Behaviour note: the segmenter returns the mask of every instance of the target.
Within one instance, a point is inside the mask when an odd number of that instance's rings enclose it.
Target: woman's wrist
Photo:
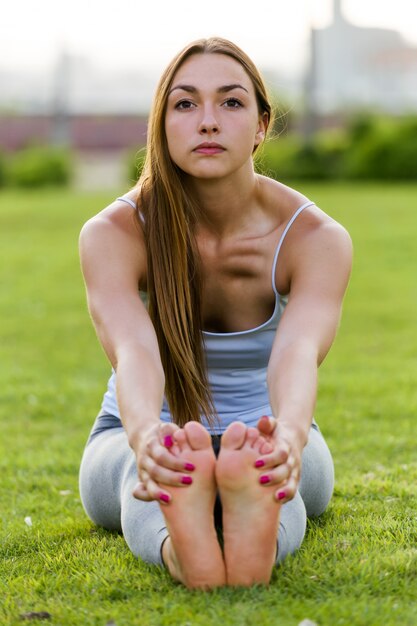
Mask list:
[[[309,427],[292,422],[289,422],[281,418],[282,419],[277,419],[276,436],[285,439],[290,444],[292,448],[295,447],[301,453],[305,446],[308,440]]]
[[[157,430],[157,429],[161,423],[160,420],[153,420],[144,424],[136,425],[133,427],[125,428],[127,432],[128,440],[129,445],[136,455],[137,454],[141,446],[144,439],[148,433],[152,430]]]

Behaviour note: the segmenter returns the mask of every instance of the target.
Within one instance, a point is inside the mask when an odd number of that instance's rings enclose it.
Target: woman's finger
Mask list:
[[[166,504],[170,502],[172,498],[170,492],[163,487],[159,485],[148,475],[146,471],[143,471],[144,480],[142,481],[144,488],[149,496],[149,500],[156,500],[161,503]]]
[[[145,471],[150,479],[161,485],[169,485],[179,487],[185,487],[192,484],[193,480],[191,475],[185,472],[183,467],[180,471],[172,471],[155,462],[150,456],[143,458],[140,464],[142,472]]]
[[[275,493],[274,496],[276,500],[283,504],[289,501],[294,497],[297,490],[298,482],[295,477],[292,476],[287,483],[279,487]]]
[[[275,467],[287,462],[290,452],[288,444],[286,442],[282,442],[278,445],[277,445],[272,453],[264,455],[260,455],[255,462],[255,467],[262,469],[267,469]]]
[[[139,482],[135,487],[132,493],[133,496],[137,499],[144,501],[152,501],[153,499],[150,495],[142,482]]]
[[[269,441],[262,436],[261,443],[259,449],[259,454],[262,455],[266,455],[270,454],[274,451],[274,447],[273,443]]]
[[[274,485],[278,486],[287,483],[292,475],[292,468],[286,464],[282,464],[277,467],[265,472],[265,471],[261,473],[258,479],[260,484],[267,486]]]
[[[168,450],[173,447],[175,442],[174,438],[175,432],[180,429],[176,424],[172,423],[162,423],[160,426],[158,435],[159,443]]]
[[[277,421],[275,417],[265,415],[260,417],[258,421],[257,426],[258,430],[263,434],[269,436],[273,433],[277,425]]]
[[[157,465],[173,471],[182,472],[193,472],[195,468],[194,464],[189,461],[177,457],[172,451],[175,446],[174,442],[171,448],[166,448],[156,441],[148,443],[147,454],[143,455],[143,460],[150,457]]]
[[[147,483],[149,479],[149,476],[145,469],[139,466],[138,471],[139,482],[143,484],[144,488],[146,488]]]

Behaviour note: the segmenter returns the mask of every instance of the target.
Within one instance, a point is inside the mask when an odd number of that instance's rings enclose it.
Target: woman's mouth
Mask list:
[[[200,154],[211,155],[220,153],[225,151],[225,148],[221,145],[217,143],[211,142],[206,142],[199,144],[194,150],[194,152],[196,152]]]

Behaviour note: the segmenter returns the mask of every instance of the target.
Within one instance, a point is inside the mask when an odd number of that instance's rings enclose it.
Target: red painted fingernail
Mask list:
[[[193,471],[195,470],[195,466],[191,463],[186,462],[184,465],[185,470],[189,471]]]
[[[188,476],[182,476],[181,481],[182,484],[192,484],[193,480],[192,481],[192,477],[187,475]]]
[[[173,439],[171,435],[166,435],[168,436],[165,436],[163,441],[166,448],[169,448],[173,446],[174,444],[174,443]]]
[[[262,475],[259,480],[261,484],[265,484],[270,482],[271,480],[271,478],[267,475]]]
[[[285,498],[286,496],[286,492],[284,491],[280,491],[278,494],[278,499],[281,500]]]
[[[170,501],[170,497],[169,495],[164,493],[160,493],[159,495],[159,499],[164,502],[167,503]]]
[[[260,468],[258,467],[263,467],[265,464],[265,462],[261,459],[260,459],[255,462],[255,467]]]

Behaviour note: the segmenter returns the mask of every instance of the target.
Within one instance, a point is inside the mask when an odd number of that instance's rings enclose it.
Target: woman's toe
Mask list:
[[[247,427],[241,422],[234,422],[230,424],[224,433],[221,440],[221,448],[232,449],[240,449],[244,444],[246,439]]]

